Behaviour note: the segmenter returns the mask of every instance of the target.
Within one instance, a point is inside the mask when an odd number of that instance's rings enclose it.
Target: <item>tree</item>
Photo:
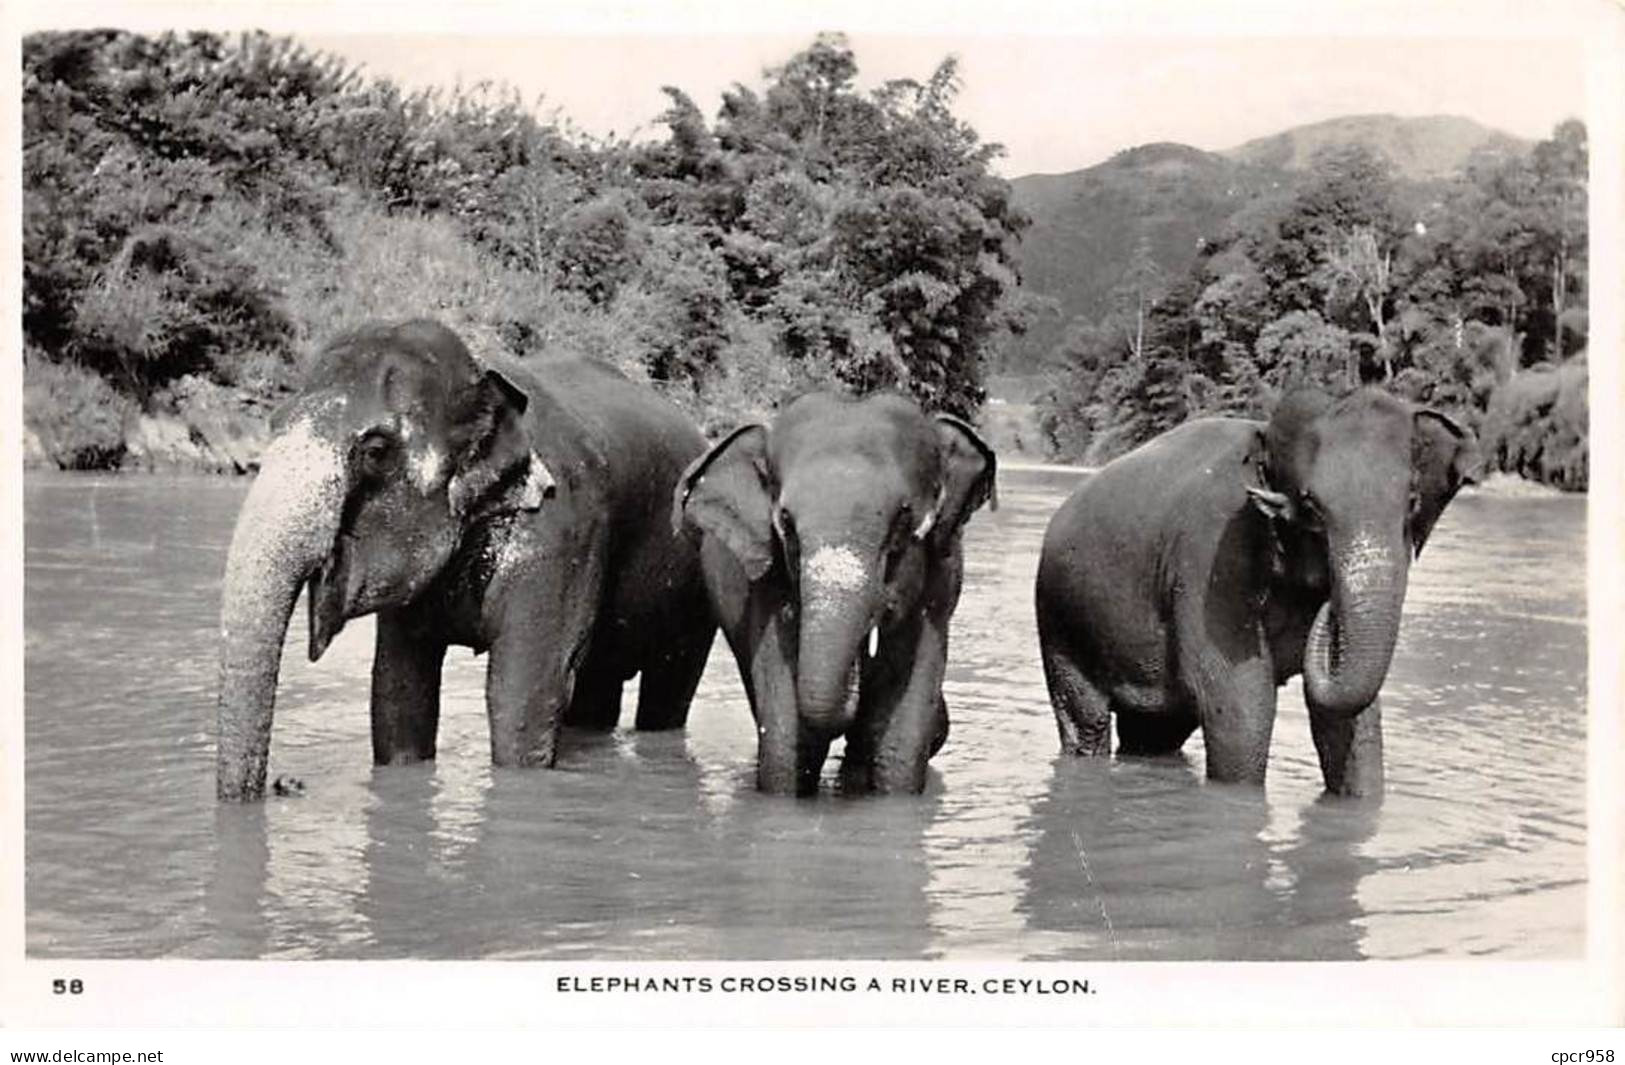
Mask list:
[[[1571,313],[1583,304],[1584,267],[1587,243],[1587,183],[1588,147],[1586,127],[1573,118],[1558,125],[1551,138],[1536,145],[1531,163],[1538,180],[1534,209],[1539,219],[1537,245],[1550,270],[1548,305],[1553,323],[1549,356],[1554,362],[1573,350],[1565,341],[1565,331],[1578,322]],[[1583,331],[1575,347],[1584,345]]]
[[[1142,233],[1120,281],[1113,289],[1110,297],[1113,316],[1123,330],[1131,358],[1141,360],[1146,356],[1147,328],[1150,315],[1167,288],[1167,276],[1153,258],[1150,237]]]
[[[1341,393],[1358,385],[1360,380],[1352,338],[1346,330],[1323,319],[1314,311],[1295,311],[1275,320],[1260,333],[1256,349],[1258,365],[1265,383],[1279,396],[1300,387],[1317,386]]]
[[[1376,351],[1383,367],[1383,378],[1388,380],[1393,378],[1393,361],[1387,334],[1387,305],[1391,295],[1394,251],[1392,247],[1382,247],[1377,230],[1371,225],[1358,225],[1348,232],[1337,234],[1326,251],[1323,275],[1327,293],[1326,306],[1329,315],[1346,300],[1358,303],[1371,325],[1376,338]]]
[[[1317,155],[1303,183],[1247,200],[1203,247],[1187,275],[1170,283],[1141,273],[1143,244],[1128,264],[1113,307],[1099,322],[1074,326],[1056,352],[1056,383],[1037,400],[1047,435],[1072,458],[1105,459],[1179,419],[1205,412],[1265,417],[1283,392],[1311,384],[1338,394],[1370,380],[1480,426],[1496,396],[1515,385],[1516,373],[1584,350],[1586,132],[1580,123],[1565,123],[1528,155],[1481,156],[1461,178],[1425,189],[1404,185],[1367,148],[1342,146]],[[1571,414],[1531,417],[1520,432],[1557,440],[1564,484],[1582,483],[1586,449],[1571,444],[1580,420]],[[1518,445],[1524,469],[1549,469],[1527,461],[1530,445]],[[1570,387],[1567,403],[1583,402],[1583,392]]]
[[[983,368],[996,338],[1017,320],[1013,243],[1026,221],[1011,205],[1009,186],[988,168],[999,152],[951,114],[958,83],[957,62],[945,59],[925,82],[897,79],[864,96],[855,89],[857,65],[844,36],[824,33],[808,49],[767,73],[771,83],[761,95],[737,86],[727,93],[713,134],[729,171],[742,178],[741,213],[720,227],[736,282],[754,291],[754,304],[779,317],[780,340],[788,356],[825,359],[838,379],[857,392],[891,386],[910,392],[929,406],[969,415],[983,402]]]

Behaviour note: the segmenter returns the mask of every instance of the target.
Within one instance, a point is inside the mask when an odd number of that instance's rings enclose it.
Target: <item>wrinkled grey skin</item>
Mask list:
[[[1202,727],[1210,779],[1263,784],[1279,685],[1302,672],[1311,727],[1328,792],[1373,795],[1382,789],[1380,690],[1395,647],[1410,562],[1477,461],[1473,437],[1443,415],[1413,407],[1373,388],[1334,401],[1314,391],[1287,396],[1268,424],[1234,419],[1198,419],[1167,433],[1091,475],[1053,517],[1045,537],[1035,589],[1042,658],[1064,752],[1107,754],[1111,714],[1115,714],[1121,752],[1140,754],[1170,753]]]
[[[673,523],[700,531],[706,583],[719,621],[734,652],[759,730],[758,787],[773,794],[813,794],[831,742],[844,735],[843,788],[916,793],[924,789],[927,762],[947,738],[948,718],[941,690],[950,622],[962,580],[961,530],[968,517],[994,494],[995,455],[964,422],[946,415],[928,417],[911,401],[890,394],[854,401],[821,394],[803,397],[786,408],[771,426],[743,426],[688,468],[675,493]]]
[[[489,653],[487,693],[492,759],[499,766],[552,766],[561,722],[605,729],[615,726],[623,681],[641,670],[638,728],[683,726],[714,632],[695,547],[669,530],[669,495],[683,467],[704,449],[703,437],[674,407],[602,364],[577,359],[479,365],[453,332],[432,321],[367,325],[334,340],[313,360],[303,389],[273,418],[273,436],[233,534],[223,589],[218,710],[217,792],[222,801],[263,798],[280,655],[290,613],[302,587],[309,590],[311,660],[317,659],[349,618],[378,613],[371,705],[373,751],[378,765],[417,762],[435,757],[442,656],[453,643]]]

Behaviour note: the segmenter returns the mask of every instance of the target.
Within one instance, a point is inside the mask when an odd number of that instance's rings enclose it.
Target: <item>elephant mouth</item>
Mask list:
[[[356,597],[356,590],[349,587],[351,571],[342,543],[330,555],[319,564],[307,582],[307,598],[309,613],[309,634],[308,657],[311,662],[318,661],[332,641],[343,629],[349,616],[353,613],[349,608]]]

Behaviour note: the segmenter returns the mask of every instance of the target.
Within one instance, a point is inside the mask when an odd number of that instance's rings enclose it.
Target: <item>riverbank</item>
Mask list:
[[[240,474],[257,471],[260,457],[269,440],[270,403],[248,393],[223,388],[198,379],[186,378],[170,391],[169,410],[143,411],[131,404],[102,404],[89,419],[66,402],[59,387],[25,388],[22,454],[24,469],[118,472]]]
[[[1502,498],[1545,498],[1587,494],[1583,491],[1571,492],[1506,472],[1495,472],[1486,476],[1482,482],[1466,486],[1460,493],[1465,496],[1488,496]]]
[[[167,394],[168,413],[142,413],[130,406],[104,415],[101,431],[92,437],[84,429],[89,420],[72,406],[86,400],[54,379],[44,386],[24,389],[23,466],[30,470],[93,470],[104,472],[243,474],[255,472],[269,437],[270,402],[250,392],[226,388],[195,378],[186,378]],[[1081,475],[1097,467],[1053,462],[1044,454],[1031,404],[994,397],[983,407],[981,432],[998,455],[1001,471],[1034,471]],[[1548,497],[1575,493],[1512,473],[1493,471],[1463,493],[1501,497]]]

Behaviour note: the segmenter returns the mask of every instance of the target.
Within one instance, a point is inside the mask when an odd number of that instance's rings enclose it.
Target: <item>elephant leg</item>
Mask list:
[[[1180,749],[1199,724],[1195,715],[1184,712],[1181,707],[1157,712],[1116,711],[1116,723],[1120,754],[1151,756],[1170,754]]]
[[[1063,753],[1079,756],[1104,756],[1110,754],[1110,704],[1106,694],[1086,678],[1083,673],[1071,659],[1060,652],[1046,647],[1042,655],[1044,671],[1052,708],[1055,714]]]
[[[550,767],[555,764],[559,730],[573,697],[577,669],[560,655],[546,653],[539,662],[535,646],[526,639],[500,640],[492,646],[486,688],[493,765],[504,767]]]
[[[806,796],[816,794],[832,738],[814,733],[796,722],[763,724],[758,718],[757,786],[762,792],[770,794]]]
[[[1225,675],[1204,677],[1197,687],[1197,702],[1206,753],[1206,775],[1211,781],[1264,784],[1276,709],[1276,690],[1268,658],[1263,658],[1232,666]]]
[[[947,618],[928,611],[882,634],[878,656],[864,663],[861,679],[858,716],[848,740],[847,756],[843,766],[843,785],[867,787],[877,792],[918,794],[924,790],[927,762],[946,739],[948,710],[941,690],[947,651]]]
[[[807,795],[816,793],[830,740],[813,735],[798,720],[793,664],[795,651],[794,626],[781,600],[765,593],[753,599],[739,624],[727,633],[756,723],[758,737],[757,788],[766,794]]]
[[[1194,707],[1206,747],[1206,776],[1211,781],[1260,785],[1264,784],[1276,710],[1276,680],[1272,655],[1262,619],[1258,617],[1256,575],[1250,567],[1231,565],[1224,559],[1195,567],[1183,580],[1189,591],[1176,601],[1172,639],[1174,676],[1178,679],[1173,701]]]
[[[803,726],[798,726],[794,754],[795,793],[799,796],[809,796],[817,793],[823,770],[833,738],[813,733]]]
[[[602,732],[612,731],[619,722],[624,681],[619,671],[613,668],[599,656],[589,654],[576,678],[569,707],[564,717],[564,724]]]
[[[929,752],[929,756],[934,757],[944,745],[949,733],[950,725],[945,698],[939,694],[937,702],[936,722]]]
[[[540,601],[530,601],[508,618],[491,645],[486,682],[492,760],[496,766],[550,767],[555,763],[559,731],[574,698],[577,681],[588,650],[593,597],[577,597],[562,601],[550,596]]]
[[[640,680],[635,725],[640,730],[666,730],[684,728],[694,695],[705,669],[715,634],[708,626],[698,626],[682,635],[656,662],[645,664]]]
[[[492,634],[486,688],[493,765],[505,767],[551,767],[555,762],[560,728],[574,701],[575,689],[591,650],[597,612],[602,601],[603,563],[593,522],[582,521],[521,540],[523,577],[488,593],[486,627]]]
[[[1311,707],[1309,713],[1311,729],[1328,794],[1346,796],[1376,796],[1382,794],[1384,783],[1380,697],[1356,715],[1337,714]]]
[[[377,765],[411,764],[435,759],[440,702],[441,672],[447,644],[411,609],[391,609],[378,612],[371,692],[371,729],[374,760]]]
[[[809,796],[817,793],[832,737],[814,733],[792,717],[787,720],[782,714],[768,719],[758,716],[758,736],[757,782],[759,790],[771,794]]]
[[[841,786],[843,791],[854,792],[877,790],[872,773],[874,761],[874,741],[866,738],[861,729],[855,729],[848,737],[841,772]],[[935,756],[943,747],[950,732],[950,722],[945,698],[939,693],[932,719],[931,734],[926,761]]]

